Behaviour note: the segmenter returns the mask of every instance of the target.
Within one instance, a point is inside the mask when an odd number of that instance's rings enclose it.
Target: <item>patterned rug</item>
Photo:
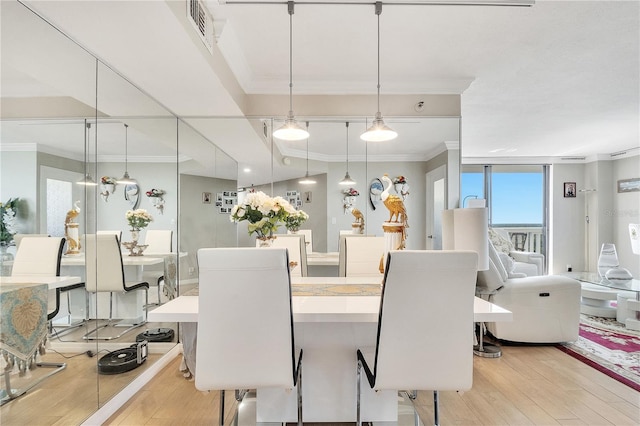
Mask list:
[[[581,315],[581,321],[579,333],[579,338],[576,342],[558,345],[559,349],[634,389],[640,392],[640,332],[627,329],[624,325],[612,319]]]

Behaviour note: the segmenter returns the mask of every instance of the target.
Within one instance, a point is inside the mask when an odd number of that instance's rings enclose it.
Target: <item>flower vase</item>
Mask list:
[[[130,230],[132,241],[137,243],[137,242],[139,238],[139,234],[140,230],[139,230],[134,229]]]
[[[297,234],[299,230],[299,228],[298,227],[294,227],[287,230],[291,233],[289,234]]]
[[[257,237],[258,245],[259,248],[271,247],[276,237],[269,235],[270,236],[265,236]]]
[[[0,244],[0,268],[2,276],[11,276],[12,262],[14,258],[13,254],[8,252],[9,246],[4,244]]]

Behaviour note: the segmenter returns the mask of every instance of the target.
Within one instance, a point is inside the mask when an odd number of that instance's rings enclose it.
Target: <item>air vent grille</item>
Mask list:
[[[209,51],[212,52],[214,37],[213,18],[202,2],[198,0],[187,0],[187,12],[188,18],[198,33],[201,39]]]
[[[564,161],[583,161],[587,158],[585,157],[581,157],[575,156],[577,157],[561,157],[561,160]]]

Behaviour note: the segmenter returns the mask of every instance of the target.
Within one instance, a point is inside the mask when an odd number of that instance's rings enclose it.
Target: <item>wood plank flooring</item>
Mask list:
[[[474,387],[468,392],[440,392],[441,424],[460,425],[640,425],[640,393],[612,379],[551,346],[503,346],[503,357],[495,359],[474,357]],[[178,370],[179,358],[168,366],[107,421],[106,425],[215,425],[218,418],[219,392],[201,392],[195,389],[193,382],[184,379]],[[421,419],[429,425],[433,418],[432,392],[420,392],[416,401]],[[226,425],[230,423],[235,409],[232,391],[227,393]]]

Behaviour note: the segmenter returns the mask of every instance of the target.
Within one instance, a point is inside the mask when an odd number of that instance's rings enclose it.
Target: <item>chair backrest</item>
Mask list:
[[[85,283],[87,291],[92,292],[111,292],[124,291],[125,287],[124,271],[119,241],[117,235],[111,234],[105,234],[99,235],[87,234],[85,243],[86,277]]]
[[[387,261],[380,308],[374,373],[376,377],[375,389],[456,390],[465,390],[471,388],[473,371],[473,348],[474,294],[477,266],[477,253],[470,251],[448,251],[407,250],[390,252]]]
[[[289,274],[287,249],[273,248],[211,248],[199,249],[197,254],[199,269],[199,308],[197,338],[195,384],[198,390],[256,388],[270,386],[292,388],[294,384],[294,362],[293,319],[291,305],[291,288]]]
[[[307,276],[307,256],[305,240],[305,235],[291,234],[293,235],[278,235],[272,243],[272,247],[283,247],[288,249],[288,253],[289,261],[298,263],[296,267],[290,267],[290,276]]]
[[[16,253],[12,269],[12,276],[25,276],[29,275],[56,276],[60,276],[60,263],[65,240],[63,237],[53,237],[35,237],[23,238]]]
[[[149,245],[145,250],[145,254],[164,253],[172,253],[172,230],[154,230],[148,229],[146,232],[145,240],[144,244]]]
[[[339,268],[339,276],[366,276],[381,275],[380,268],[380,263],[384,253],[384,237],[368,236],[364,236],[364,238],[359,238],[355,235],[341,237],[341,241],[344,237],[344,245],[340,254],[339,260],[343,266]]]
[[[343,234],[344,231],[340,231],[338,246],[339,260],[339,272],[338,276],[345,276],[346,260],[346,239],[352,237],[364,237],[364,234],[359,234],[347,233]]]
[[[98,230],[100,231],[96,231],[96,235],[116,235],[119,243],[122,241],[122,231],[120,230]]]
[[[46,234],[15,234],[13,238],[14,242],[16,246],[16,250],[18,250],[21,242],[23,238],[40,237],[47,237],[50,235]]]
[[[305,236],[306,249],[307,253],[312,253],[313,251],[312,230],[310,229],[299,229],[296,234],[301,234]],[[291,234],[291,230],[286,233]]]

